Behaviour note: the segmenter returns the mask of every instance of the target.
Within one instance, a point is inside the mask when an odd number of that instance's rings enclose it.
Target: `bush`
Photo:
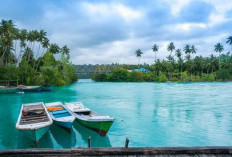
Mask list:
[[[132,71],[134,72],[130,72],[129,76],[129,80],[132,82],[137,82],[146,81],[144,80],[145,74],[143,72],[137,71]]]
[[[128,71],[122,68],[116,68],[118,69],[114,69],[112,73],[111,78],[109,78],[110,80],[108,81],[113,81],[114,82],[115,81],[116,82],[129,81],[129,76],[128,78],[129,72]]]
[[[201,79],[203,81],[215,81],[215,77],[213,73],[209,74],[207,74],[203,73]]]
[[[165,74],[161,72],[159,72],[159,82],[164,82],[168,81],[168,80]]]
[[[222,81],[226,80],[229,80],[230,78],[230,74],[227,70],[223,69],[222,69],[216,73],[216,78],[219,80],[224,80]]]

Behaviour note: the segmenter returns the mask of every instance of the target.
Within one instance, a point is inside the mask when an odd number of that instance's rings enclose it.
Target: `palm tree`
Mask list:
[[[43,37],[45,38],[43,39],[41,45],[42,43],[43,50],[41,56],[42,57],[44,54],[47,50],[49,46],[49,41],[47,37]],[[41,58],[39,58],[38,59],[38,63],[36,67],[36,69],[37,71],[39,64],[40,66]],[[45,50],[46,48],[46,51]]]
[[[156,61],[156,55],[158,51],[159,48],[158,45],[154,44],[152,48],[153,52],[155,52],[155,63]]]
[[[70,49],[66,46],[68,45],[66,45],[62,47],[61,52],[64,56],[65,55],[69,56],[70,52]]]
[[[170,51],[170,56],[172,56],[172,51],[175,50],[175,47],[173,42],[170,42],[167,48],[168,51]]]
[[[181,68],[181,73],[182,71],[182,67],[183,59],[181,58],[182,54],[181,49],[177,49],[176,51],[176,55],[178,59],[178,62]]]
[[[44,39],[45,41],[46,36],[46,32],[44,30],[40,30],[37,35],[37,40],[39,44],[37,52],[35,57],[37,60],[39,52],[40,51],[40,47],[43,41]],[[35,61],[33,68],[34,68],[36,63]]]
[[[139,49],[138,48],[135,52],[136,56],[138,59],[138,64],[140,67],[140,61],[141,55],[144,53]]]
[[[60,51],[60,49],[58,45],[56,44],[51,44],[49,48],[49,51],[53,54],[58,54]]]
[[[4,56],[9,56],[11,55],[6,55],[6,53],[10,53],[13,48],[13,41],[15,37],[15,29],[16,29],[14,25],[12,20],[6,21],[8,20],[2,20],[0,24],[0,36],[1,46],[0,50],[1,48],[0,59],[0,65],[3,65],[4,64],[4,60],[6,60],[6,57]]]
[[[20,46],[20,51],[18,57],[17,61],[18,59],[18,63],[19,63],[21,56],[22,58],[22,53],[24,50],[26,46],[26,41],[28,34],[27,30],[26,29],[22,29],[19,34]]]
[[[193,55],[194,56],[194,53],[195,55],[197,50],[194,45],[192,45],[191,48],[191,52]],[[193,58],[194,58],[195,57],[193,57]]]
[[[188,43],[184,48],[185,55],[186,54],[190,54],[192,50],[191,49],[190,45]]]
[[[215,46],[215,47],[214,51],[217,52],[219,52],[219,70],[220,68],[220,54],[224,49],[223,45],[221,43],[217,43]]]
[[[227,38],[227,42],[226,43],[232,46],[232,36],[230,36]]]

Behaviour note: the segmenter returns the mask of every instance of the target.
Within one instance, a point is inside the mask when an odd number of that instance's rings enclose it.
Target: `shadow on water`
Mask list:
[[[24,133],[19,131],[18,136],[19,134],[17,141],[17,147],[18,149],[31,148],[53,148],[53,144],[52,140],[51,135],[49,132],[49,131],[41,138],[39,142],[38,147],[36,147],[36,143],[28,138],[26,136]]]
[[[54,137],[55,141],[64,148],[71,148],[75,146],[77,141],[76,139],[76,135],[74,131],[72,130],[68,130],[64,128],[59,127],[55,125],[52,125],[50,129],[51,132],[53,137]]]
[[[88,143],[89,136],[91,136],[91,147],[112,147],[109,139],[108,135],[104,136],[104,137],[89,129],[84,127],[77,122],[75,120],[74,124],[74,128],[78,131],[81,136],[81,137],[85,142],[87,145]]]

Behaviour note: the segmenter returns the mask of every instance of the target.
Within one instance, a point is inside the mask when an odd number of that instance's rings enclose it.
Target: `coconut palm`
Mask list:
[[[70,54],[70,50],[67,46],[67,45],[66,45],[61,48],[61,52],[64,56],[65,55],[69,56]]]
[[[141,55],[144,53],[139,49],[138,48],[135,52],[136,56],[138,59],[138,65],[140,65],[140,61]]]
[[[6,54],[6,53],[10,53],[13,48],[13,41],[15,38],[15,29],[16,29],[14,25],[12,20],[6,21],[8,20],[2,20],[0,24],[0,36],[1,46],[0,50],[1,48],[0,57],[0,65],[4,65],[4,60],[5,62],[7,60],[6,56],[11,56]]]
[[[49,51],[53,54],[58,54],[60,51],[60,49],[58,45],[56,44],[51,44],[49,48]]]
[[[20,46],[20,50],[17,60],[18,60],[18,64],[22,56],[22,52],[23,52],[26,46],[26,42],[28,34],[27,30],[26,29],[22,29],[19,33]]]
[[[219,53],[219,58],[218,56],[219,62],[219,70],[220,68],[220,54],[224,49],[223,45],[221,43],[217,43],[215,46],[215,47],[214,51]]]
[[[168,51],[170,51],[170,56],[172,56],[172,53],[174,49],[175,51],[175,47],[173,42],[170,42],[167,48]]]
[[[230,36],[227,38],[227,42],[226,43],[232,46],[232,36]]]
[[[48,48],[49,46],[49,41],[47,37],[44,37],[41,44],[42,44],[43,50],[41,56],[42,57]],[[42,58],[38,58],[38,63],[36,67],[36,71],[37,70],[39,65],[40,65],[41,59]]]
[[[192,50],[191,49],[190,45],[188,43],[184,48],[185,55],[186,54],[190,54]]]
[[[191,48],[191,52],[193,55],[194,56],[194,53],[195,55],[197,50],[194,45],[192,45]],[[193,57],[193,58],[194,58],[195,57]]]
[[[158,51],[159,48],[158,45],[154,44],[152,48],[153,52],[155,52],[155,63],[156,61],[156,55]]]
[[[36,39],[39,45],[38,48],[35,58],[37,59],[38,58],[39,50],[40,52],[40,47],[43,41],[44,39],[45,41],[46,36],[46,32],[44,30],[40,30],[37,35],[37,39]],[[33,68],[35,67],[36,63],[35,61]]]

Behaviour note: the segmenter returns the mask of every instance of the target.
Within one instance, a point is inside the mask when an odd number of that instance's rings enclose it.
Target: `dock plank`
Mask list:
[[[150,147],[145,147],[143,148],[83,148],[61,149],[26,149],[4,150],[0,150],[0,156],[7,156],[18,157],[23,156],[28,157],[26,156],[43,157],[49,156],[58,157],[65,157],[86,156],[115,156],[113,157],[121,156],[119,157],[125,156],[129,156],[133,157],[136,156],[141,157],[145,156],[166,157],[232,157],[232,147],[156,147],[158,148]]]

